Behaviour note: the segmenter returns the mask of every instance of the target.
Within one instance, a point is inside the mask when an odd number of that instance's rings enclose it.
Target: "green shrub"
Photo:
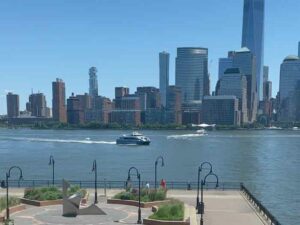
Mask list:
[[[173,221],[182,221],[184,218],[184,205],[181,201],[175,200],[171,201],[173,202],[166,204],[162,205],[157,209],[159,210],[148,218],[152,219],[160,220]]]
[[[61,199],[63,198],[63,194],[61,190],[56,187],[52,186],[51,187],[35,188],[29,189],[25,189],[24,196],[24,198],[28,198],[27,199],[40,201],[53,200]],[[74,194],[76,193],[80,193],[81,197],[84,197],[86,193],[86,190],[82,189],[81,189],[77,186],[71,186],[69,190],[68,189],[68,194],[69,196]]]
[[[20,202],[19,198],[13,197],[9,197],[9,207],[15,206],[19,204],[20,204]],[[4,197],[0,197],[0,212],[5,209],[6,209],[6,196]]]
[[[141,201],[144,202],[158,201],[162,201],[166,199],[166,191],[162,189],[156,190],[158,191],[146,189],[142,189],[141,192]],[[133,191],[125,191],[117,194],[113,197],[114,199],[129,200],[133,200],[138,201],[139,195],[139,194],[138,190],[134,189],[131,190]]]

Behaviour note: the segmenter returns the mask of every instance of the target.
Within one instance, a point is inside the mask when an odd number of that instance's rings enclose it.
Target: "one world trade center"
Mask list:
[[[264,22],[265,0],[244,0],[243,23],[242,43],[242,47],[248,47],[256,58],[256,70],[257,92],[260,100],[262,100],[263,90],[263,77],[264,55]]]

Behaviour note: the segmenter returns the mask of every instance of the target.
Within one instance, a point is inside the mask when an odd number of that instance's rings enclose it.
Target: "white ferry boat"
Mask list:
[[[150,140],[150,139],[142,134],[137,132],[133,132],[132,134],[120,136],[116,141],[117,144],[120,145],[149,145],[151,141]]]

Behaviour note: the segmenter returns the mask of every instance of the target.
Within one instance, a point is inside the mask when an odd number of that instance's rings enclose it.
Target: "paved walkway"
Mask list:
[[[205,191],[204,194],[205,211],[204,218],[204,224],[207,225],[263,225],[267,224],[256,212],[252,207],[252,206],[243,196],[239,191]],[[196,206],[196,191],[169,191],[167,196],[177,198],[181,200],[190,205]],[[197,219],[198,225],[200,222],[200,215],[197,215]]]
[[[36,207],[30,207],[23,212],[15,213],[12,217],[15,221],[15,225],[52,225],[56,224],[63,225],[67,225],[71,224],[78,225],[97,225],[104,224],[108,225],[115,224],[135,224],[137,220],[137,208],[128,206],[103,204],[104,199],[100,198],[102,203],[98,205],[108,214],[105,216],[79,216],[75,218],[65,218],[61,216],[62,206]],[[231,225],[265,225],[267,224],[257,213],[252,206],[243,196],[239,191],[205,191],[204,194],[205,209],[204,220],[204,225],[222,225],[226,224]],[[168,193],[168,197],[180,199],[193,208],[196,204],[196,191],[174,190],[170,190]],[[22,196],[23,189],[12,189],[10,193],[13,195]],[[151,209],[142,209],[142,218],[148,217],[151,213]],[[122,191],[113,189],[106,192],[109,198],[120,191]],[[194,216],[192,225],[200,224],[200,215]],[[90,200],[93,200],[93,191],[92,189],[88,191],[91,193]],[[0,192],[0,196],[5,193],[3,189]],[[99,190],[100,195],[104,193],[103,190]]]

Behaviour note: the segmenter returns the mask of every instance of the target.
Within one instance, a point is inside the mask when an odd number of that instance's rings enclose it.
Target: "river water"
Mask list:
[[[210,161],[213,165],[214,171],[219,177],[220,181],[244,182],[278,219],[284,225],[293,225],[300,224],[300,131],[274,130],[232,131],[215,131],[209,132],[205,135],[199,135],[192,131],[144,131],[143,133],[152,140],[151,146],[119,146],[115,144],[115,139],[126,131],[98,130],[56,130],[0,129],[0,178],[4,178],[6,170],[13,165],[18,165],[23,169],[24,179],[51,179],[51,171],[48,165],[50,155],[54,155],[56,166],[56,179],[63,178],[77,180],[92,180],[93,176],[90,172],[93,160],[97,158],[99,173],[99,179],[116,180],[126,180],[128,168],[134,166],[139,169],[143,180],[153,180],[154,162],[158,155],[162,155],[165,160],[165,167],[159,169],[159,179],[163,177],[167,180],[182,181],[197,181],[197,168],[202,161]]]

